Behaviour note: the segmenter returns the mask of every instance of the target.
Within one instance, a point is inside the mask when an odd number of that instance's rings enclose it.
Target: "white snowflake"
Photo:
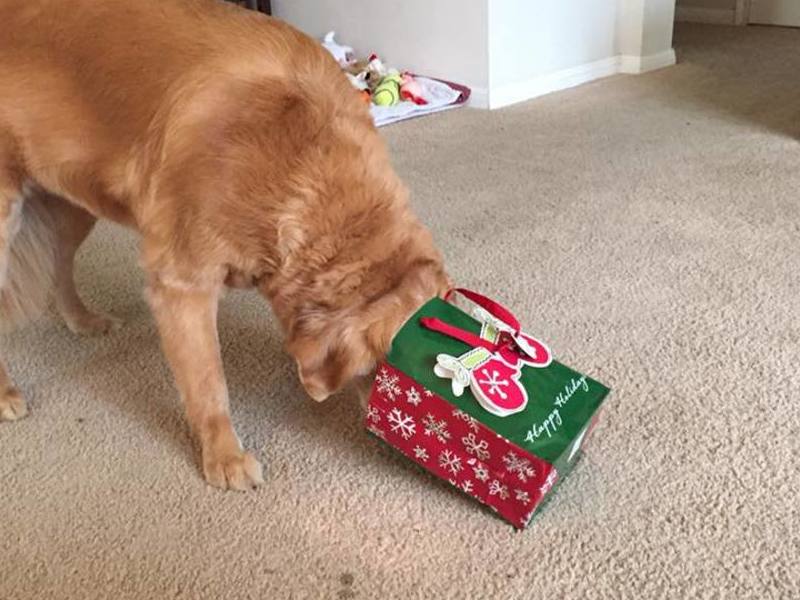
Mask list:
[[[434,395],[434,394],[431,390],[425,389],[424,391],[424,395],[428,397],[433,397]]]
[[[499,495],[501,499],[507,499],[509,496],[508,486],[504,485],[499,481],[495,479],[490,483],[489,490],[489,495],[493,496],[495,495]]]
[[[479,462],[476,466],[473,466],[473,470],[476,478],[481,481],[486,482],[489,478],[489,472],[487,468]]]
[[[479,372],[487,379],[478,380],[479,385],[480,384],[489,386],[488,391],[489,395],[497,395],[502,399],[507,399],[509,395],[501,388],[510,386],[510,381],[502,379],[500,373],[496,370],[489,371],[485,368]]]
[[[367,419],[374,423],[378,423],[381,419],[380,412],[375,406],[368,407]]]
[[[409,440],[414,434],[416,430],[416,424],[411,416],[402,412],[398,409],[394,408],[389,413],[387,418],[392,432],[399,433],[404,439]]]
[[[556,469],[552,469],[543,485],[539,489],[540,494],[543,495],[547,494],[552,488],[558,478],[558,474]]]
[[[529,460],[519,457],[511,451],[502,458],[507,470],[509,473],[516,473],[518,477],[521,481],[526,482],[528,478],[534,476],[535,472]]]
[[[466,480],[462,482],[461,487],[462,490],[467,493],[471,493],[474,491],[473,482],[469,480]]]
[[[476,419],[465,412],[459,409],[455,409],[452,414],[457,418],[467,423],[468,427],[475,432],[478,432],[479,428],[478,422]]]
[[[406,391],[406,396],[407,402],[415,406],[418,406],[422,400],[419,392],[416,388],[412,387]]]
[[[457,475],[462,469],[461,457],[456,456],[452,451],[445,449],[439,456],[439,465],[443,468],[449,471],[454,475]]]
[[[402,392],[402,390],[398,384],[399,380],[399,376],[390,374],[384,366],[378,374],[376,378],[377,382],[377,391],[385,395],[393,403]]]
[[[417,459],[422,461],[427,462],[430,458],[427,450],[417,445],[414,449],[414,454]]]
[[[482,460],[486,460],[490,458],[490,454],[488,450],[488,442],[485,440],[478,441],[474,432],[469,434],[461,439],[465,447],[466,452],[477,457]]]
[[[440,442],[445,443],[452,437],[447,429],[447,423],[445,420],[437,421],[432,414],[428,413],[423,421],[425,430],[425,435],[428,436],[435,435]]]
[[[370,432],[382,439],[385,439],[385,435],[384,431],[380,429],[380,428],[373,424],[370,424],[367,428]]]
[[[515,499],[527,505],[530,501],[530,497],[528,492],[523,490],[515,489]]]

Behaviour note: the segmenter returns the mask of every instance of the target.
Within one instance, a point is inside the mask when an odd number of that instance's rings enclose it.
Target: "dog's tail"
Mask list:
[[[56,250],[56,240],[55,223],[52,216],[39,198],[32,194],[27,194],[21,205],[21,212],[10,216],[7,228],[8,245],[6,249],[5,273],[0,272],[0,330],[7,330],[39,316],[47,306],[54,285]]]

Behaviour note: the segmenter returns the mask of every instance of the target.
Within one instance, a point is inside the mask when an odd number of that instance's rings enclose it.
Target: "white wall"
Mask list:
[[[650,61],[658,61],[658,56],[672,55],[672,60],[674,64],[674,52],[672,48],[672,43],[675,15],[675,0],[644,0],[644,16],[642,28],[643,42],[641,56],[643,62]],[[643,70],[650,70],[648,67]]]
[[[575,0],[560,2],[533,2],[529,0],[489,0],[489,62],[490,106],[497,107],[546,93],[556,87],[561,89],[584,82],[587,77],[605,76],[615,72],[614,58],[617,54],[617,7],[615,1]]]
[[[675,14],[675,0],[620,0],[618,25],[619,29],[619,52],[622,58],[624,72],[641,72],[664,66],[664,63],[674,62],[674,53],[672,49],[672,39]],[[640,67],[634,67],[638,63]]]
[[[330,30],[337,30],[340,40],[352,45],[363,57],[375,51],[391,65],[463,83],[473,88],[473,105],[493,108],[503,106],[619,72],[636,73],[673,64],[675,59],[671,46],[675,0],[272,0],[273,14],[294,24],[317,38]]]
[[[674,0],[568,0],[547,2],[527,0],[489,0],[489,58],[490,106],[495,108],[620,72],[637,73],[674,64],[675,56],[672,50],[672,36],[674,16]]]
[[[488,0],[272,0],[273,14],[297,26],[314,37],[320,38],[331,29],[336,31],[338,40],[354,47],[359,56],[365,57],[374,51],[389,65],[459,82],[479,91],[488,89]]]
[[[616,56],[616,27],[617,7],[615,2],[599,2],[595,0],[572,0],[560,2],[548,2],[525,0],[491,0],[489,10],[490,43],[489,47],[490,67],[490,80],[492,87],[506,85],[604,59]]]

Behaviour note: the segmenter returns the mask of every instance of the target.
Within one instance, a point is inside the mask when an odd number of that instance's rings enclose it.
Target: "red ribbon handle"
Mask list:
[[[445,300],[449,300],[454,293],[458,293],[482,308],[486,310],[495,317],[503,321],[517,333],[521,331],[520,323],[511,311],[501,304],[479,293],[463,288],[453,288],[445,295]]]
[[[498,345],[484,339],[477,335],[449,324],[437,318],[429,317],[422,317],[419,324],[428,329],[443,334],[462,342],[474,348],[479,347],[485,348],[491,352],[495,352],[498,348]]]
[[[420,319],[421,325],[428,329],[448,336],[472,347],[482,347],[492,352],[498,351],[502,346],[507,345],[509,341],[505,336],[501,336],[498,343],[494,343],[480,337],[480,336],[451,325],[437,318],[424,317]],[[458,293],[477,305],[483,308],[495,317],[503,321],[516,332],[520,332],[520,324],[511,311],[499,303],[479,293],[463,288],[453,288],[446,295],[444,300],[448,301],[454,293]]]
[[[530,336],[523,334],[516,318],[509,310],[502,305],[478,293],[462,288],[456,288],[450,290],[445,296],[445,300],[449,300],[454,293],[458,293],[487,311],[494,317],[502,321],[513,330],[513,334],[506,331],[500,331],[496,342],[492,342],[472,333],[449,324],[437,318],[426,317],[420,318],[420,324],[427,329],[443,334],[462,342],[474,348],[481,347],[493,353],[498,352],[505,362],[511,366],[516,366],[520,360],[533,367],[547,367],[552,360],[550,350],[541,342]]]

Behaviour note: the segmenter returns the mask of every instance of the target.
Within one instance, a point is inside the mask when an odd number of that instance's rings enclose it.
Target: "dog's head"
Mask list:
[[[289,203],[278,225],[278,245],[281,255],[281,266],[265,291],[287,334],[287,349],[296,361],[301,382],[311,397],[321,402],[355,377],[368,375],[387,353],[393,337],[409,317],[431,297],[444,295],[450,286],[441,257],[430,234],[418,221],[408,207],[407,192],[392,171],[381,146],[374,146],[364,155],[364,140],[359,140],[358,149],[341,141],[329,164],[324,158],[315,162],[314,184],[300,187],[315,189],[295,204]]]
[[[362,256],[337,260],[292,294],[294,307],[284,306],[283,314],[287,331],[287,349],[296,361],[300,380],[309,395],[317,401],[323,401],[355,378],[370,375],[389,350],[393,337],[418,308],[432,297],[444,295],[450,285],[438,254],[430,243],[428,234],[420,228],[416,238],[409,237],[391,256],[370,260],[368,247]]]

